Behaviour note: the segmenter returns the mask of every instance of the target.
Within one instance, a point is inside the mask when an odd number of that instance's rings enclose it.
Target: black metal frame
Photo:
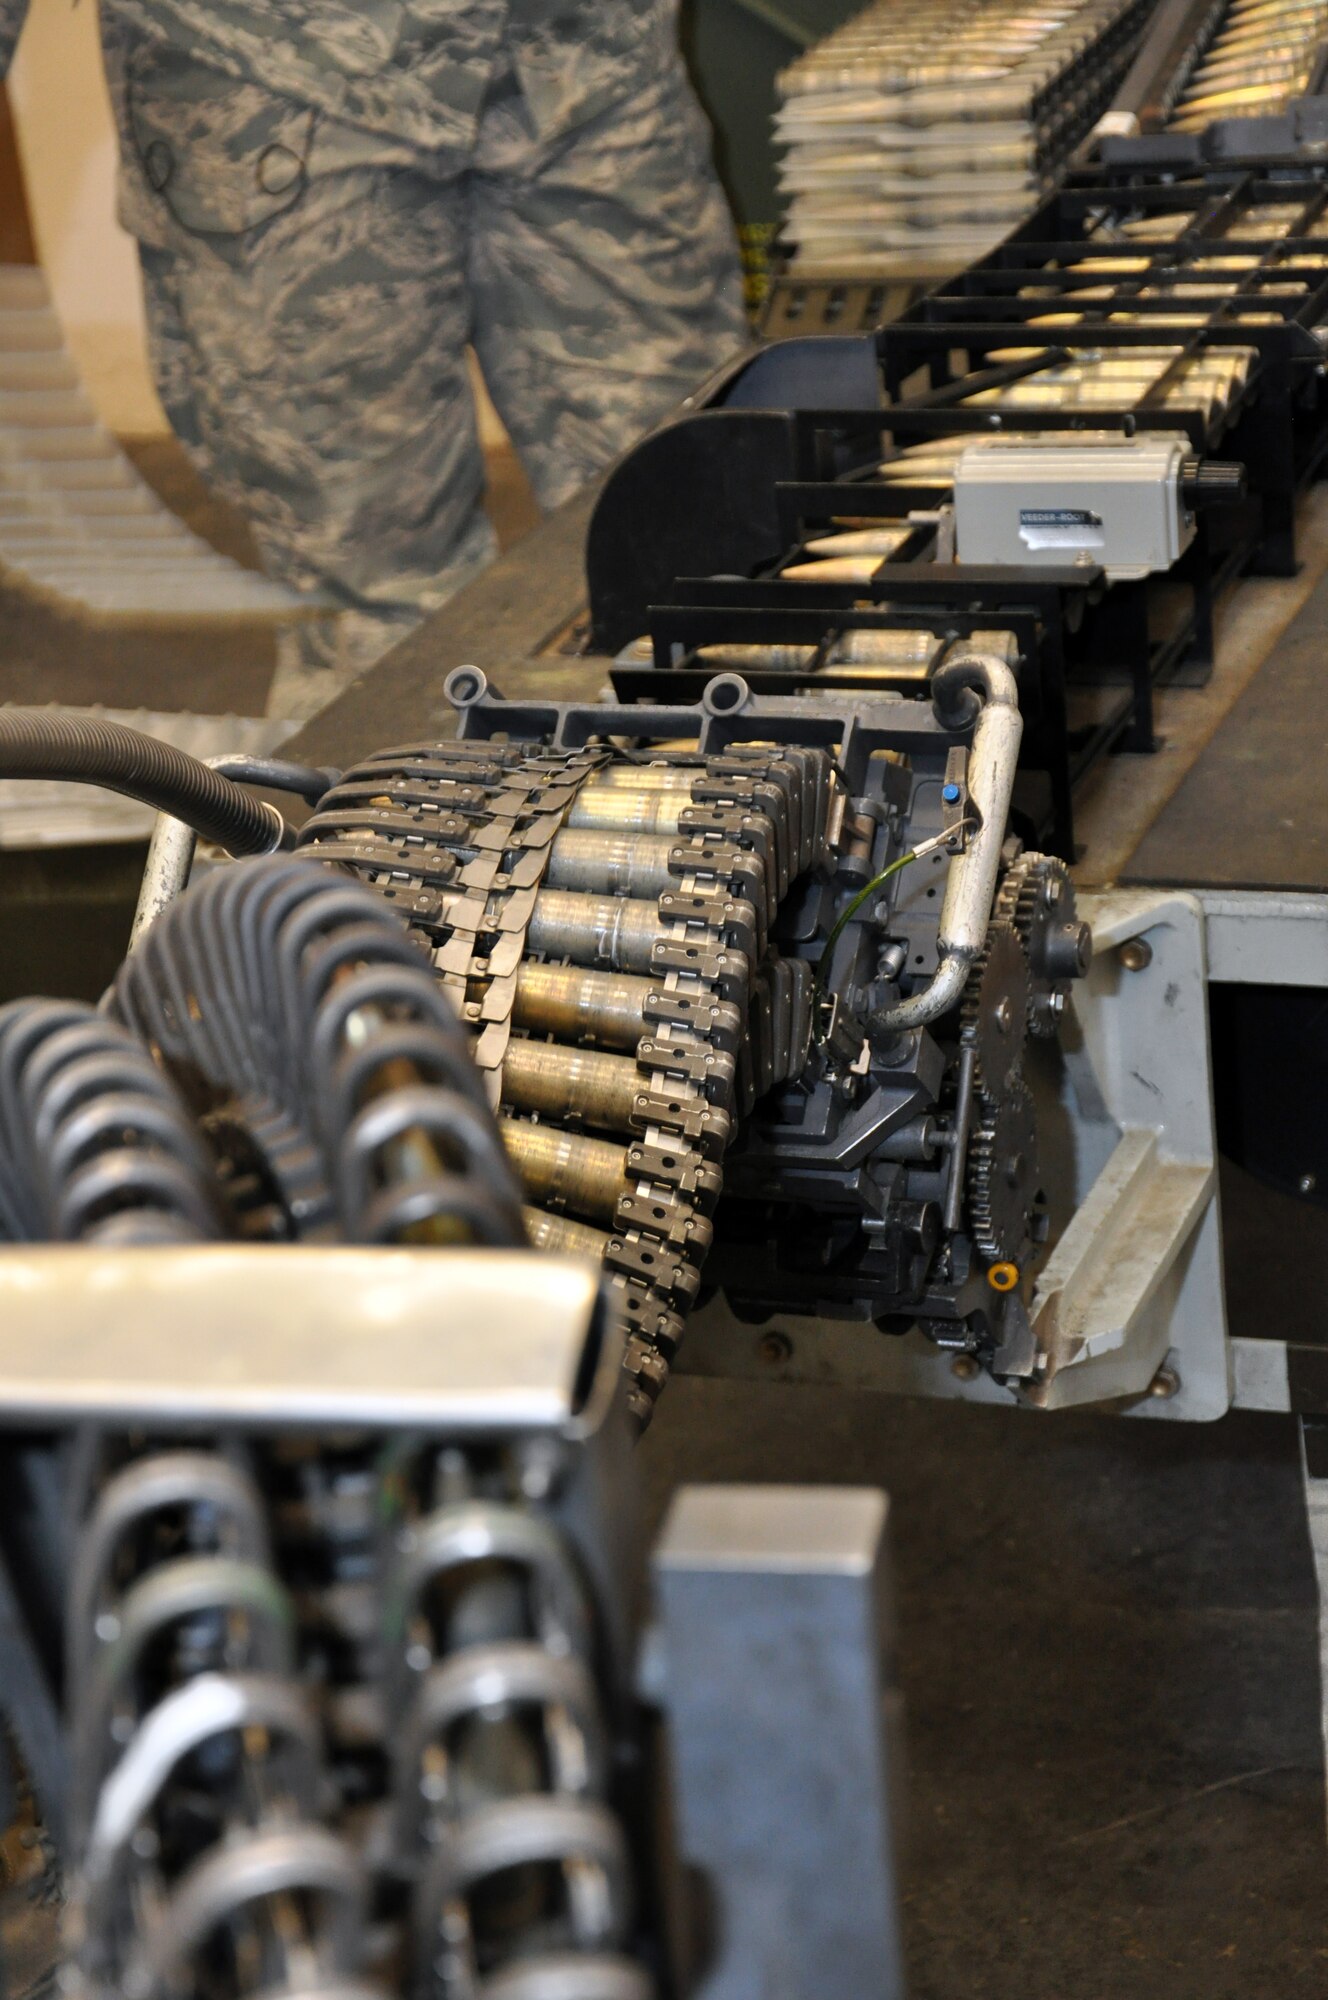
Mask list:
[[[997,250],[933,292],[877,335],[892,434],[903,442],[968,430],[978,434],[1008,421],[1021,431],[1090,428],[1083,410],[1022,404],[1006,420],[988,407],[958,409],[956,403],[979,387],[1001,388],[1086,349],[1120,350],[1177,343],[1177,359],[1143,397],[1092,410],[1091,429],[1183,429],[1196,451],[1217,452],[1242,461],[1261,514],[1251,560],[1262,573],[1288,575],[1295,570],[1294,500],[1328,452],[1328,414],[1319,379],[1325,350],[1316,330],[1328,325],[1328,269],[1311,261],[1328,253],[1328,238],[1307,233],[1328,211],[1328,177],[1322,168],[1293,163],[1280,166],[1222,165],[1161,178],[1154,169],[1133,165],[1080,170]],[[1187,360],[1221,347],[1253,348],[1258,358],[1232,406],[1208,420],[1201,410],[1164,405],[1158,397]],[[1144,269],[1113,281],[1112,310],[1128,309],[1130,324],[1101,311],[1073,326],[1046,327],[1034,323],[1103,281],[1090,266],[1124,254],[1144,260]],[[1257,259],[1232,292],[1168,293],[1193,261],[1218,251]],[[1176,214],[1190,219],[1177,239],[1153,244],[1112,234],[1112,221],[1125,215]],[[1294,203],[1301,209],[1295,225],[1271,242],[1252,232],[1227,233],[1251,208]],[[985,367],[987,356],[1016,342],[1038,355]],[[1240,323],[1241,313],[1275,313],[1272,323]],[[1167,327],[1179,312],[1202,317],[1199,324]],[[1271,289],[1276,283],[1305,286],[1299,294]]]
[[[1323,387],[1328,291],[1328,211],[1328,167],[1309,155],[1184,163],[1165,172],[1146,157],[1080,168],[1001,246],[873,334],[777,344],[746,358],[711,384],[694,413],[656,433],[610,477],[589,534],[587,568],[596,648],[618,654],[612,682],[620,700],[652,700],[662,672],[695,689],[715,668],[695,656],[702,645],[822,643],[859,626],[922,628],[951,639],[994,627],[1015,632],[1026,721],[1023,791],[1042,801],[1029,809],[1030,832],[1046,847],[1073,857],[1072,787],[1092,761],[1113,747],[1152,748],[1152,686],[1160,679],[1201,679],[1211,666],[1214,598],[1237,572],[1294,573],[1296,498],[1328,455],[1328,395]],[[1245,469],[1248,498],[1199,517],[1195,537],[1160,591],[1148,580],[1107,585],[1101,572],[1018,566],[997,570],[935,562],[934,531],[924,520],[949,498],[949,489],[877,480],[880,459],[933,437],[1022,432],[1181,432],[1195,454],[1235,459]],[[1128,350],[1173,345],[1177,356],[1145,393],[1089,408],[1021,401],[1002,410],[999,392],[1087,351]],[[865,583],[790,582],[778,573],[812,531],[842,518],[910,519],[918,533]],[[1218,407],[1161,401],[1188,360],[1235,346],[1252,351],[1247,376]],[[1229,273],[1235,289],[1174,293],[1194,261],[1217,255],[1250,256],[1250,269]],[[1179,216],[1184,226],[1166,243],[1120,234],[1124,220],[1158,214]],[[751,679],[760,694],[807,679],[819,689],[853,684],[851,675],[757,672]],[[1074,325],[1037,325],[1104,281],[1113,295]],[[1295,205],[1293,225],[1271,240],[1258,229],[1259,209]],[[649,633],[650,662],[622,648]],[[867,359],[878,369],[883,402],[871,400]],[[1140,261],[1138,270],[1111,271],[1123,254]],[[980,389],[996,390],[996,403],[967,401]],[[918,685],[901,670],[899,692]]]
[[[829,701],[823,695],[757,697],[742,675],[713,673],[697,702],[637,704],[506,699],[478,668],[462,666],[449,675],[442,692],[457,712],[457,737],[462,740],[546,741],[555,749],[576,749],[605,738],[625,738],[639,743],[694,742],[701,756],[717,756],[736,744],[775,742],[830,751],[850,793],[863,791],[869,758],[883,750],[903,750],[920,763],[943,770],[949,747],[971,735],[972,721],[952,730],[938,720],[930,700],[907,700],[885,693],[849,693]]]

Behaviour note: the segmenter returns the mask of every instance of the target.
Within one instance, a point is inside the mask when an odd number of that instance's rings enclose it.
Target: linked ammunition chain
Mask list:
[[[296,1440],[136,1449],[125,1439],[86,1435],[70,1467],[78,1547],[66,1605],[73,1772],[68,1834],[75,1869],[66,1924],[66,1990],[100,2000],[190,1996],[374,2000],[393,1990],[459,2000],[490,1992],[592,1992],[606,2000],[649,2000],[652,1984],[634,1960],[631,1850],[612,1796],[615,1757],[604,1683],[608,1623],[586,1560],[559,1514],[572,1466],[558,1440],[538,1438],[476,1448]]]
[[[517,1187],[455,1016],[382,901],[356,882],[338,880],[305,859],[281,856],[246,861],[215,872],[165,910],[118,974],[109,1002],[125,1027],[107,1023],[105,1032],[139,1036],[140,1063],[150,1076],[160,1076],[145,1050],[153,1048],[169,1082],[194,1107],[219,1162],[216,1174],[197,1137],[194,1144],[226,1225],[210,1233],[368,1243],[473,1241],[503,1248],[522,1241]]]
[[[636,1959],[632,1848],[621,1812],[631,1643],[625,1590],[587,1435],[540,1429],[385,1441],[368,1428],[328,1434],[210,1433],[184,1416],[180,1435],[85,1425],[66,1442],[59,1478],[72,1559],[50,1564],[63,1615],[70,1774],[44,1801],[71,1865],[61,1991],[93,2000],[376,2000],[393,1991],[438,2000],[559,1992],[648,2000],[654,1987]],[[515,1179],[453,1008],[380,896],[303,858],[269,857],[216,870],[164,912],[114,984],[111,1016],[63,1003],[28,1001],[0,1010],[0,1238],[132,1246],[275,1234],[327,1243],[519,1245],[523,1229]],[[245,1159],[266,1200],[236,1193]]]
[[[207,1239],[221,1233],[221,1217],[209,1155],[181,1098],[143,1045],[121,1026],[81,1003],[30,999],[0,1007],[0,1241],[85,1241],[122,1246]]]
[[[301,1625],[294,1596],[277,1572],[269,1510],[250,1454],[191,1447],[135,1454],[100,1438],[84,1437],[73,1476],[78,1537],[67,1602],[68,1704],[72,1722],[72,1772],[68,1835],[76,1872],[66,1929],[70,1985],[92,1996],[299,1990],[310,1974],[321,1990],[350,1988],[366,1955],[367,1875],[351,1844],[330,1826],[331,1781],[323,1728],[298,1674]]]
[[[626,1360],[636,1420],[647,1422],[697,1291],[732,1126],[770,1086],[802,1070],[810,1043],[813,999],[810,968],[770,947],[771,926],[791,884],[819,862],[836,779],[824,752],[795,748],[736,750],[722,756],[449,742],[383,752],[354,767],[323,800],[300,837],[304,852],[354,871],[394,903],[418,935],[476,1038],[477,1060],[502,1111],[503,1136],[527,1193],[526,1227],[536,1246],[597,1255],[619,1292],[630,1332]]]

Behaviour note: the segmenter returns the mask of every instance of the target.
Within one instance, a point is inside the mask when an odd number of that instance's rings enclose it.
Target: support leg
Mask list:
[[[894,1829],[893,1648],[885,1547],[886,1496],[867,1488],[697,1487],[681,1490],[652,1559],[661,1623],[664,1706],[669,1728],[679,1855],[686,1876],[704,1883],[710,1914],[709,1950],[684,1983],[697,2000],[903,2000],[903,1977]]]

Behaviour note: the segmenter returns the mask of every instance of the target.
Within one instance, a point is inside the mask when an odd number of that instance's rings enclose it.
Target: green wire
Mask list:
[[[889,879],[917,858],[916,850],[910,850],[898,857],[860,891],[847,906],[831,929],[819,962],[814,982],[814,1000],[819,1003],[824,992],[824,978],[828,971],[834,947],[845,929],[865,903],[885,885]]]

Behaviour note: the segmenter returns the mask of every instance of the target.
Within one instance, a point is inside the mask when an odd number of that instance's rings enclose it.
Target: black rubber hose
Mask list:
[[[18,707],[0,707],[0,779],[21,778],[90,783],[131,797],[182,820],[235,856],[272,852],[284,831],[276,811],[248,794],[239,785],[188,754],[130,728],[104,720]]]
[[[342,774],[337,770],[299,764],[278,758],[238,752],[209,759],[209,767],[240,783],[293,794],[300,797],[311,806],[316,806],[331,788],[340,782]]]

